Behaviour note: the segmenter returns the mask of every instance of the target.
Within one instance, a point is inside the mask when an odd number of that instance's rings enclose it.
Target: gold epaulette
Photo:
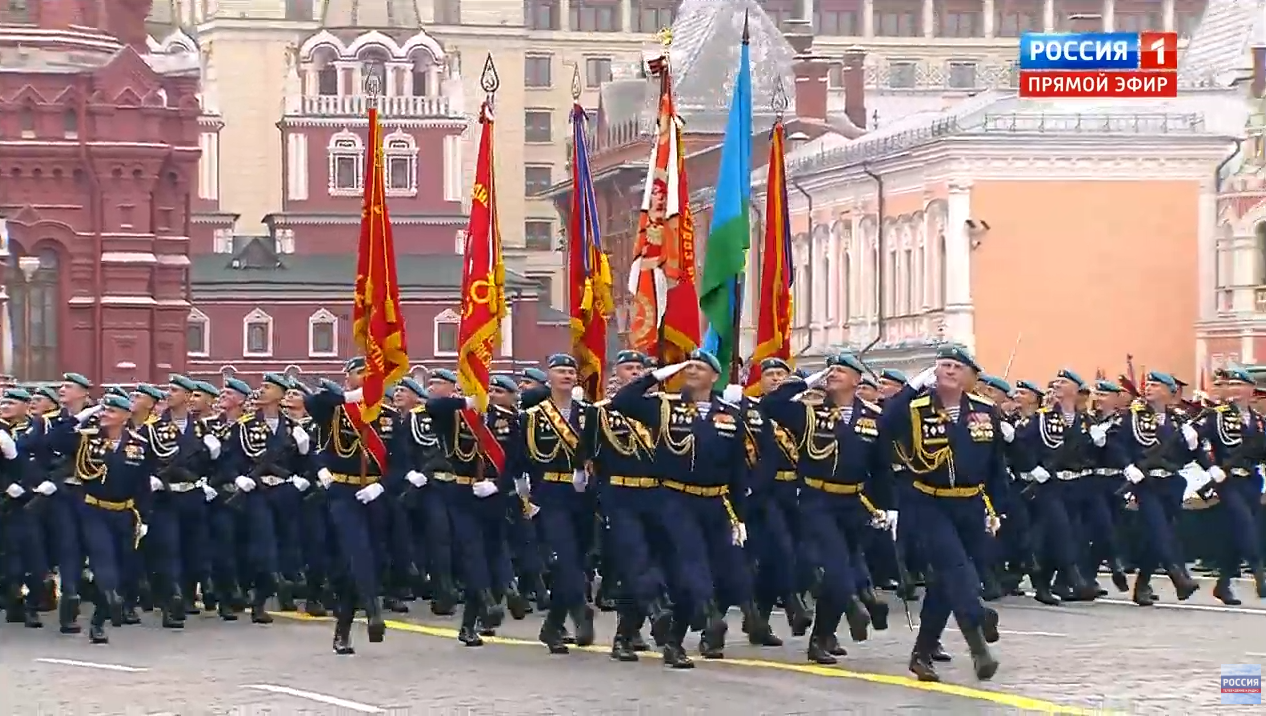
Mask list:
[[[100,433],[99,427],[95,426],[85,426],[81,427],[77,427],[76,432],[81,435],[90,435],[88,436],[96,435]]]
[[[931,405],[932,399],[930,395],[925,395],[916,398],[910,402],[911,407],[917,408],[926,407]]]
[[[139,432],[130,428],[128,431],[130,435],[134,438],[143,442],[148,442],[148,439]]]
[[[992,400],[981,395],[973,393],[969,393],[968,396],[969,399],[988,406],[993,407],[996,405]]]
[[[1140,398],[1136,398],[1131,402],[1130,407],[1131,412],[1139,412],[1148,408],[1146,401]]]
[[[238,418],[236,422],[239,424],[248,424],[254,419],[254,413],[250,414],[244,414]]]
[[[61,411],[59,409],[55,409],[50,411],[45,412],[42,416],[43,417],[50,420],[58,417]]]
[[[541,412],[542,408],[541,407],[542,403],[538,403],[532,406],[531,406],[523,411],[524,414],[533,414]]]
[[[1039,408],[1034,412],[1041,413],[1052,413],[1052,408],[1045,406]]]
[[[426,409],[425,404],[420,404],[409,411],[415,414],[425,413]]]
[[[1230,406],[1226,404],[1217,404],[1213,409],[1217,412],[1224,412],[1228,411]]]

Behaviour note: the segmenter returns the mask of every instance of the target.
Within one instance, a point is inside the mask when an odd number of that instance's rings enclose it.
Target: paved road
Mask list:
[[[904,665],[912,639],[898,605],[893,628],[860,645],[847,645],[851,654],[837,667],[817,667],[803,662],[804,639],[790,639],[783,649],[754,649],[738,639],[738,616],[731,618],[733,638],[725,662],[702,663],[693,672],[666,671],[653,655],[634,665],[610,662],[603,643],[584,653],[550,657],[535,640],[538,618],[506,623],[500,638],[481,649],[462,648],[454,639],[455,621],[410,613],[393,622],[386,643],[369,646],[358,626],[356,657],[337,657],[329,651],[330,624],[291,618],[265,628],[196,616],[183,632],[166,632],[152,624],[114,630],[110,646],[92,647],[82,638],[6,625],[0,628],[0,714],[118,714],[195,716],[202,714],[674,714],[813,714],[900,711],[991,712],[1121,709],[1136,713],[1192,712],[1217,708],[1220,664],[1266,662],[1266,603],[1254,599],[1237,610],[1221,609],[1203,593],[1177,608],[1171,594],[1162,608],[1148,610],[1110,602],[1049,608],[1021,598],[1001,602],[1003,638],[996,651],[1004,666],[992,683],[976,683],[964,655],[941,670],[949,684],[925,685],[906,679]],[[945,643],[957,655],[964,653],[961,639],[952,632]],[[605,614],[599,626],[602,641],[610,637],[613,619]]]

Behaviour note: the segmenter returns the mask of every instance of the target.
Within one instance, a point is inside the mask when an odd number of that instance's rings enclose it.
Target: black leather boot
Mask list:
[[[569,649],[565,642],[563,633],[565,622],[567,616],[566,611],[560,608],[551,607],[546,616],[537,638],[548,647],[550,654],[569,654]]]
[[[250,609],[251,623],[266,625],[273,623],[273,617],[267,612],[267,599],[273,594],[272,582],[268,581],[270,577],[261,577],[253,591],[253,597]]]
[[[1150,584],[1151,575],[1145,573],[1140,570],[1136,575],[1132,595],[1132,601],[1140,606],[1153,606],[1156,602],[1155,596]]]
[[[1034,599],[1040,603],[1050,606],[1058,606],[1062,604],[1062,600],[1055,594],[1051,587],[1052,574],[1049,570],[1041,569],[1034,569],[1030,574],[1030,580],[1034,590]]]
[[[877,631],[882,631],[887,629],[889,625],[889,605],[881,600],[872,587],[859,591],[859,599],[865,607],[870,617],[871,626]]]
[[[439,574],[433,576],[432,584],[433,594],[431,602],[431,612],[438,616],[447,616],[452,615],[456,612],[457,596],[451,576]]]
[[[921,649],[917,644],[911,654],[908,667],[910,672],[914,674],[918,681],[927,682],[939,682],[940,678],[934,667],[934,658],[931,649]]]
[[[1170,579],[1175,589],[1178,601],[1184,601],[1190,598],[1199,589],[1199,585],[1186,571],[1181,565],[1171,565],[1164,570]]]
[[[366,608],[368,638],[371,643],[380,643],[384,641],[386,628],[381,599],[376,596],[367,599]]]
[[[992,656],[981,628],[977,627],[959,626],[969,647],[976,675],[979,680],[988,680],[993,677],[999,666],[999,662]]]
[[[354,610],[349,599],[347,604],[336,607],[336,622],[333,636],[332,649],[336,655],[353,655],[355,651],[352,645],[350,637],[351,630],[354,619]]]
[[[197,615],[201,613],[198,603],[198,580],[186,580],[182,588],[183,600],[182,611],[184,615]],[[203,581],[204,586],[207,583]]]
[[[1108,566],[1111,576],[1111,581],[1118,592],[1124,593],[1129,591],[1129,586],[1124,567],[1119,559],[1115,559],[1108,560]]]
[[[785,613],[792,635],[797,637],[805,635],[812,624],[813,619],[801,594],[797,592],[793,592],[783,597]]]
[[[772,647],[778,647],[783,646],[783,642],[772,630],[769,624],[767,615],[760,612],[754,602],[750,601],[740,606],[744,619],[748,625],[747,635],[749,643],[755,646]]]
[[[479,599],[469,598],[463,607],[462,619],[458,634],[459,642],[468,647],[476,647],[483,646],[484,642],[479,633],[478,626],[482,618],[483,606]]]
[[[835,621],[831,619],[814,619],[807,650],[807,661],[821,665],[833,665],[838,663],[838,657],[832,654],[830,648],[833,637],[832,631]],[[819,605],[818,610],[819,614],[824,614],[825,607]]]
[[[96,604],[90,620],[88,635],[91,644],[107,644],[109,640],[105,630],[107,618],[113,619],[114,603],[110,602],[105,598],[100,598]],[[121,600],[114,594],[117,603],[121,604]]]
[[[161,627],[168,629],[183,629],[185,621],[183,596],[178,586],[173,585],[171,593],[161,606]]]
[[[650,624],[650,632],[655,645],[661,649],[670,642],[673,619],[673,612],[664,597],[660,596],[649,605],[647,612],[647,620]]]
[[[295,582],[283,576],[276,580],[278,609],[282,612],[295,612],[298,610],[295,598]]]
[[[704,627],[701,634],[699,645],[700,655],[706,659],[719,659],[724,658],[724,651],[725,639],[728,628],[724,614],[720,612],[716,604],[710,601],[705,607],[703,617]]]
[[[868,637],[868,629],[871,623],[871,617],[865,606],[855,595],[847,600],[844,607],[844,617],[849,627],[850,637],[856,642],[864,642]]]
[[[513,583],[507,588],[505,598],[507,610],[512,618],[517,621],[525,619],[526,615],[531,612],[531,605],[528,599],[519,591],[517,583]]]
[[[501,605],[500,600],[493,594],[492,590],[484,590],[477,595],[480,600],[482,609],[480,617],[481,624],[486,628],[495,630],[500,627],[504,620],[505,610]]]
[[[614,660],[624,662],[635,662],[639,660],[639,656],[633,648],[630,635],[635,632],[634,626],[638,623],[637,615],[626,612],[620,612],[617,616],[616,634],[613,639],[610,657]]]
[[[1250,570],[1254,580],[1257,596],[1262,599],[1266,599],[1266,569],[1260,564],[1250,565]]]
[[[216,587],[217,591],[214,599],[216,612],[220,619],[227,622],[236,621],[239,617],[234,607],[234,594],[235,588],[232,582],[228,580],[216,580]]]
[[[667,643],[662,648],[663,663],[668,667],[682,670],[694,668],[694,663],[690,658],[683,646],[684,637],[689,627],[689,623],[685,619],[674,618]]]
[[[43,627],[43,623],[40,616],[39,605],[39,596],[34,594],[29,594],[24,603],[23,622],[25,627],[31,629],[38,629]]]
[[[64,634],[77,634],[81,632],[81,627],[77,621],[79,616],[80,608],[80,598],[75,594],[63,594],[59,606],[58,612],[60,632]]]
[[[1232,587],[1232,581],[1231,577],[1225,576],[1221,576],[1217,581],[1212,591],[1212,595],[1224,604],[1230,606],[1239,606],[1243,602],[1236,596]]]
[[[572,609],[570,614],[575,628],[575,643],[579,646],[588,646],[593,644],[596,638],[594,621],[596,612],[592,606],[586,604]]]

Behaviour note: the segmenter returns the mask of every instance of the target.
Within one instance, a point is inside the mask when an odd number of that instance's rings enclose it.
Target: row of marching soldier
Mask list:
[[[1255,521],[1261,511],[1266,440],[1262,416],[1251,408],[1252,378],[1239,368],[1217,374],[1217,399],[1197,411],[1181,405],[1174,377],[1153,371],[1136,400],[1117,382],[1088,383],[1063,370],[1045,387],[984,375],[965,348],[944,346],[935,365],[910,379],[891,370],[874,375],[858,356],[841,354],[807,377],[776,357],[760,364],[760,398],[745,397],[736,385],[715,391],[722,367],[707,351],[661,368],[632,350],[615,357],[615,395],[595,404],[576,396],[577,361],[562,353],[520,377],[494,376],[489,411],[473,424],[452,372],[434,371],[427,386],[405,379],[370,430],[356,429],[363,359],[348,361],[346,384],[310,388],[280,374],[266,374],[258,387],[230,378],[221,387],[174,374],[168,386],[110,392],[93,404],[87,378],[69,373],[58,391],[9,388],[0,402],[0,524],[8,621],[38,629],[51,600],[50,574],[58,574],[60,631],[78,634],[81,605],[92,605],[87,634],[94,644],[108,641],[106,627],[140,623],[139,611],[156,608],[163,628],[181,629],[187,616],[206,608],[225,621],[271,622],[270,608],[335,618],[334,651],[350,654],[352,617],[363,608],[372,642],[384,638],[385,611],[406,612],[414,598],[429,598],[435,615],[460,614],[459,640],[478,647],[505,619],[543,611],[540,641],[555,655],[595,641],[595,580],[618,615],[610,656],[636,662],[649,634],[671,668],[691,668],[684,637],[696,630],[702,658],[724,658],[730,607],[738,607],[749,644],[779,646],[769,618],[778,605],[813,663],[832,664],[845,655],[837,631],[860,643],[888,624],[889,604],[875,588],[895,574],[903,591],[925,574],[923,608],[908,668],[920,679],[937,680],[936,663],[950,660],[941,635],[953,613],[979,678],[995,674],[999,615],[987,602],[1018,591],[1026,577],[1038,601],[1092,600],[1105,593],[1094,580],[1101,566],[1139,605],[1154,605],[1153,574],[1165,574],[1182,600],[1196,592],[1174,528],[1184,501],[1205,500],[1223,511],[1217,598],[1236,605],[1231,579],[1247,564],[1259,597],[1266,591]],[[1119,524],[1127,503],[1140,531],[1133,588],[1127,581]],[[505,453],[500,471],[479,440],[489,434]]]

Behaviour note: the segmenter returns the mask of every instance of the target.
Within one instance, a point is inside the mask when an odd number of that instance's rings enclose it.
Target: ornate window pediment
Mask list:
[[[364,192],[364,146],[360,137],[352,131],[341,131],[331,137],[328,147],[328,191],[331,196],[358,196]]]
[[[186,347],[187,355],[191,357],[209,357],[210,337],[210,325],[209,316],[195,308],[190,311],[187,321],[186,340]]]
[[[308,319],[308,355],[313,358],[338,357],[338,318],[332,313],[323,308],[312,314]]]
[[[271,357],[273,350],[273,318],[261,309],[256,308],[246,315],[243,320],[243,357]]]

